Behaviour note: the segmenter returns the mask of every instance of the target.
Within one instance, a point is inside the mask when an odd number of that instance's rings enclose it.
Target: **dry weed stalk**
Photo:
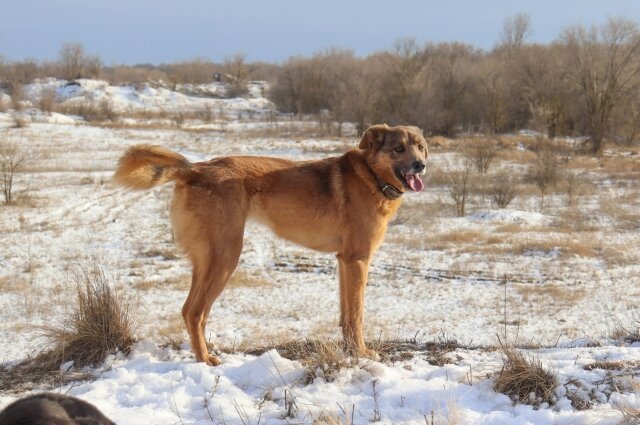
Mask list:
[[[623,418],[621,422],[617,425],[636,425],[640,423],[640,409],[639,409],[628,404],[615,403],[614,407],[622,414]]]

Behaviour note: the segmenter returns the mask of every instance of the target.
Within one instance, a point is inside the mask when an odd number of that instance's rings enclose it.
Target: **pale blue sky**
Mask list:
[[[63,42],[81,42],[88,53],[99,55],[105,63],[166,63],[198,57],[218,61],[237,52],[244,52],[249,60],[282,61],[293,55],[308,55],[331,46],[352,48],[361,56],[389,47],[399,38],[414,37],[420,42],[461,41],[489,50],[498,39],[504,18],[522,12],[530,14],[533,32],[529,40],[546,43],[558,37],[563,28],[575,24],[601,24],[609,17],[626,17],[640,23],[640,0],[499,0],[471,1],[449,0],[389,0],[385,1],[345,0],[273,0],[269,1],[161,0],[1,0],[0,29],[0,55],[12,60],[29,58],[54,60]]]

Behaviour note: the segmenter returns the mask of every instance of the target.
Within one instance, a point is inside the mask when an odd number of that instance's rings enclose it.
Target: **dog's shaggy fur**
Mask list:
[[[6,407],[0,414],[0,425],[116,425],[103,414],[93,405],[80,399],[62,394],[46,393],[40,393],[20,399]]]
[[[116,183],[134,189],[147,189],[168,181],[176,182],[171,212],[174,232],[177,240],[192,262],[193,271],[191,288],[182,311],[196,359],[214,365],[219,364],[219,359],[209,354],[204,337],[204,330],[211,307],[235,269],[242,249],[245,222],[250,218],[267,225],[279,236],[312,249],[337,253],[340,279],[340,323],[345,341],[362,355],[376,355],[366,347],[363,336],[364,295],[370,261],[383,238],[388,222],[400,205],[403,191],[420,191],[424,186],[419,176],[424,172],[427,148],[425,139],[416,127],[377,125],[369,128],[362,137],[359,147],[341,156],[317,161],[298,162],[282,159],[262,157],[223,157],[192,164],[181,155],[156,146],[134,146],[121,158],[114,179]]]

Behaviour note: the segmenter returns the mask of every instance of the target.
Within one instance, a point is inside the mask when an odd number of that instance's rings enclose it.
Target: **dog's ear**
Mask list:
[[[359,149],[369,149],[377,145],[378,148],[383,144],[384,140],[384,135],[389,128],[386,124],[377,124],[379,125],[374,125],[368,128],[363,135],[359,144]]]

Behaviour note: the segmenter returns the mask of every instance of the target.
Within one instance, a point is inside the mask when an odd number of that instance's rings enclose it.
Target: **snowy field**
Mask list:
[[[580,179],[580,186],[550,191],[542,201],[534,185],[523,183],[520,195],[505,209],[496,209],[486,195],[474,194],[467,206],[468,215],[459,218],[439,175],[460,166],[461,156],[454,148],[432,148],[426,190],[408,195],[373,262],[367,290],[365,330],[370,340],[458,341],[436,362],[428,352],[411,352],[379,362],[361,359],[331,375],[308,380],[307,366],[271,350],[259,355],[243,354],[252,348],[308,338],[339,339],[336,265],[334,256],[314,252],[275,238],[268,230],[253,224],[247,227],[241,262],[230,284],[214,305],[207,328],[209,341],[224,348],[219,368],[195,363],[179,315],[190,283],[190,267],[173,244],[168,212],[172,189],[169,185],[146,192],[128,192],[109,183],[118,158],[131,144],[156,144],[179,151],[193,161],[228,155],[257,155],[309,160],[339,154],[358,145],[353,127],[344,126],[349,137],[317,136],[320,124],[288,118],[273,119],[273,108],[255,85],[248,99],[216,99],[191,96],[161,88],[110,87],[92,80],[71,88],[50,80],[26,89],[29,98],[49,87],[63,103],[83,98],[108,99],[121,115],[119,122],[93,126],[74,116],[44,113],[26,105],[26,128],[13,128],[14,115],[0,112],[0,137],[29,150],[31,160],[15,181],[16,203],[0,207],[0,359],[7,366],[21,361],[40,346],[38,326],[59,320],[73,300],[74,288],[67,276],[81,263],[94,256],[120,292],[133,301],[138,340],[129,358],[117,353],[94,371],[98,378],[55,389],[94,403],[117,424],[363,424],[621,424],[624,419],[621,409],[640,409],[640,343],[626,340],[623,331],[638,329],[640,285],[640,154],[628,149],[612,148],[600,159],[568,157],[562,166]],[[553,405],[516,404],[507,396],[492,390],[493,379],[503,364],[497,334],[558,375]],[[532,153],[522,149],[531,135],[512,136],[516,146],[498,156],[492,168],[521,175]],[[202,110],[220,111],[210,120],[190,118],[177,127],[170,122],[135,115],[141,111]],[[0,395],[0,408],[22,395],[10,391]]]

